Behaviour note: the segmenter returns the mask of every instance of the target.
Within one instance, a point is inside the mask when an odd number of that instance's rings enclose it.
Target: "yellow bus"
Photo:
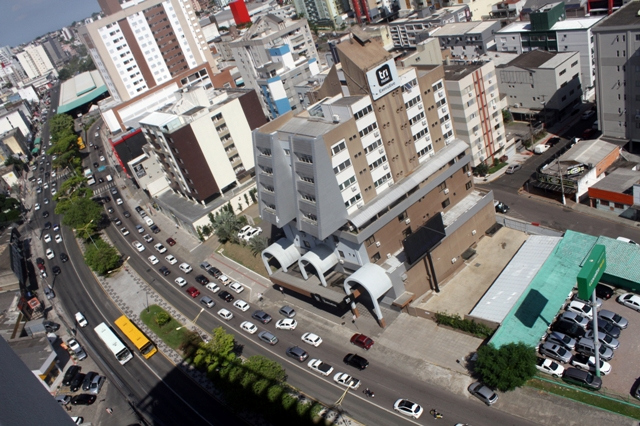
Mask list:
[[[86,146],[85,145],[81,136],[77,138],[77,142],[80,150],[85,149]]]
[[[147,359],[149,358],[157,352],[157,348],[136,325],[124,315],[114,321],[116,325],[122,332],[135,346],[141,354],[143,356]]]

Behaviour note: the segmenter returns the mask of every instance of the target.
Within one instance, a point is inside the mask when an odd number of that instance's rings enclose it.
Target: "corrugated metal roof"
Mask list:
[[[486,293],[470,313],[474,318],[479,318],[498,323],[502,323],[541,268],[544,263],[561,240],[559,237],[533,235],[527,240]]]

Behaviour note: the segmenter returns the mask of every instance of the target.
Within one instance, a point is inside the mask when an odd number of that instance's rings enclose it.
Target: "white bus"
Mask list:
[[[103,322],[94,328],[96,333],[114,355],[121,364],[123,365],[133,358],[132,354],[115,333],[110,329],[108,325]]]

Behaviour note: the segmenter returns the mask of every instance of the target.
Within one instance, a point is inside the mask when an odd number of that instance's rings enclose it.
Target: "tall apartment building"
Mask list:
[[[593,29],[596,60],[598,122],[603,135],[611,138],[631,140],[631,145],[629,150],[636,153],[640,152],[640,77],[640,58],[638,54],[640,47],[640,2],[630,2],[616,12],[602,20]]]
[[[53,37],[49,36],[42,44],[52,63],[56,66],[61,66],[64,62],[67,57],[66,53],[62,49],[61,45],[57,37]]]
[[[16,57],[30,80],[46,75],[51,72],[53,72],[57,74],[54,67],[45,50],[41,45],[30,45],[25,47],[23,51],[17,54]]]
[[[262,259],[273,283],[308,298],[310,302],[341,315],[349,309],[358,316],[357,303],[363,303],[374,312],[381,326],[386,325],[380,305],[401,309],[429,290],[439,291],[439,284],[461,266],[460,258],[495,221],[492,195],[474,190],[468,144],[455,138],[442,119],[448,114],[443,65],[397,68],[392,55],[376,43],[354,38],[336,45],[349,92],[324,99],[296,115],[291,111],[256,130],[253,135],[260,214],[263,220],[281,229],[283,236],[262,252]]]
[[[404,18],[395,20],[388,23],[389,30],[395,48],[415,48],[420,41],[428,38],[430,32],[436,32],[437,28],[448,23],[459,22],[468,22],[471,18],[470,11],[468,5],[457,5],[433,11],[429,8],[421,9]]]
[[[500,99],[495,66],[492,60],[481,64],[451,65],[445,67],[445,84],[448,94],[456,136],[468,143],[471,149],[473,167],[485,162],[491,166],[493,161],[506,154],[508,149],[503,121],[502,110],[507,104]]]
[[[343,22],[341,16],[344,12],[341,2],[330,0],[294,0],[293,3],[298,14],[305,17],[310,22],[323,26],[340,26]]]
[[[237,39],[228,43],[229,48],[242,77],[246,87],[255,89],[259,94],[266,115],[274,118],[291,110],[302,109],[303,100],[298,97],[295,86],[319,73],[318,54],[306,19],[292,20],[284,20],[273,15],[267,15],[257,18],[252,26]]]
[[[86,45],[114,100],[119,103],[171,86],[171,91],[178,87],[209,81],[217,70],[215,62],[200,28],[197,17],[189,0],[98,0],[105,17],[89,23],[78,31],[82,42]]]
[[[515,52],[519,54],[534,50],[546,50],[550,52],[580,52],[581,78],[585,98],[589,98],[594,94],[596,78],[595,58],[592,32],[592,28],[604,18],[601,16],[566,19],[566,14],[563,2],[548,4],[536,11],[529,14],[530,22],[524,21],[513,22],[500,30],[495,34],[496,50],[506,52]]]
[[[15,87],[19,87],[21,82],[27,77],[18,60],[14,56],[10,46],[4,46],[0,48],[0,80],[5,84],[10,84]]]
[[[138,122],[158,162],[162,167],[169,185],[173,191],[192,201],[203,205],[223,194],[248,178],[254,167],[253,147],[251,141],[251,131],[266,122],[254,90],[229,90],[225,91],[207,90],[202,87],[192,87],[181,92],[179,100],[158,111],[150,113]]]

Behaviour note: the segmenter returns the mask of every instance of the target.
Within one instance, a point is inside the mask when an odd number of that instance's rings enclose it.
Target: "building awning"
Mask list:
[[[281,238],[281,239],[272,244],[264,250],[262,252],[261,256],[266,269],[271,276],[272,271],[268,264],[269,260],[269,257],[273,257],[278,261],[284,272],[293,264],[300,259],[300,253],[293,243],[285,238]]]
[[[351,285],[359,285],[369,293],[370,299],[373,304],[373,308],[378,320],[382,320],[382,314],[378,300],[381,297],[392,288],[392,284],[390,278],[381,266],[371,263],[367,263],[361,267],[344,281],[344,289],[347,294],[352,294]]]
[[[315,269],[323,286],[327,287],[327,283],[324,277],[324,274],[338,263],[338,258],[334,251],[331,248],[324,244],[320,244],[303,255],[298,261],[300,270],[305,280],[308,278],[305,266],[305,262],[311,264]]]
[[[535,182],[534,185],[536,187],[545,190],[550,190],[558,192],[562,192],[562,190],[561,185],[552,184],[548,183],[540,182]],[[576,188],[570,188],[564,187],[564,193],[567,194],[574,194],[578,191],[577,190]]]

